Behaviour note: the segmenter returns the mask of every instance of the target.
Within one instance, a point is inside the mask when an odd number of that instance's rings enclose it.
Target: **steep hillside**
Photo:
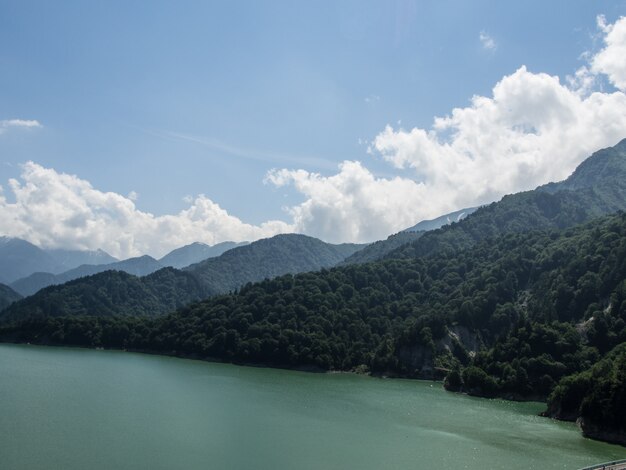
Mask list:
[[[247,283],[278,276],[288,273],[296,273],[317,270],[334,266],[355,252],[363,247],[363,245],[349,244],[332,245],[311,237],[295,234],[285,234],[262,240],[228,251],[216,258],[212,258],[186,268],[189,272],[193,273],[201,279],[212,294],[226,293]]]
[[[463,220],[459,222],[428,233],[419,239],[387,253],[384,258],[410,258],[427,256],[436,253],[467,248],[484,239],[508,233],[515,233],[534,230],[567,228],[585,222],[595,217],[626,209],[626,138],[614,147],[598,151],[582,163],[570,177],[564,181],[543,186],[534,190],[506,196],[500,201],[480,208]]]

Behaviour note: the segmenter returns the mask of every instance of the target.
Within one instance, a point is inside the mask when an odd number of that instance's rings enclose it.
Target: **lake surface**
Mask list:
[[[107,469],[429,469],[574,469],[611,459],[626,458],[626,448],[583,439],[574,425],[536,417],[543,405],[473,398],[445,392],[438,383],[363,377],[346,374],[316,374],[228,365],[120,352],[26,346],[0,345],[0,468],[4,470],[23,469]]]

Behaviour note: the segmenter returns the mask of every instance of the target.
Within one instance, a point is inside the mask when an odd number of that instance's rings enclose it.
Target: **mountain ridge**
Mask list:
[[[22,295],[27,296],[31,295],[42,289],[51,285],[59,285],[82,277],[91,276],[98,273],[112,270],[121,271],[138,276],[145,276],[164,267],[155,259],[147,255],[142,256],[128,259],[108,264],[96,265],[82,265],[75,268],[59,274],[54,274],[42,272],[37,272],[11,283],[11,287]]]
[[[151,274],[140,277],[127,277],[110,273],[127,271],[111,271],[112,265],[83,267],[72,272],[81,276],[66,280],[64,284],[46,286],[0,313],[0,321],[35,315],[48,314],[52,305],[56,305],[54,312],[59,315],[64,309],[67,314],[79,315],[88,313],[110,312],[113,300],[120,289],[119,284],[126,281],[132,284],[135,294],[134,303],[125,302],[118,306],[118,313],[144,312],[148,309],[159,314],[165,313],[172,304],[165,301],[163,308],[155,306],[155,299],[163,298],[155,295],[155,281],[150,276],[165,272],[169,273],[167,283],[178,283],[181,291],[176,294],[177,298],[192,300],[228,292],[251,282],[282,274],[316,270],[332,266],[361,247],[361,245],[348,244],[332,245],[307,236],[295,234],[284,234],[230,249],[218,257],[208,259],[182,270],[163,268],[154,258],[143,256],[113,264],[118,267],[128,262],[144,261],[148,268],[152,270]],[[42,273],[33,275],[26,280],[47,282],[64,280],[58,276]],[[191,287],[191,292],[184,292],[185,285]],[[25,290],[29,284],[18,286]],[[101,269],[100,273],[87,272]],[[81,288],[87,293],[81,296]],[[65,296],[72,300],[61,300]]]
[[[516,399],[549,399],[548,414],[562,419],[583,418],[587,435],[600,439],[624,437],[626,390],[621,374],[626,361],[626,220],[624,192],[626,185],[626,145],[597,152],[563,182],[506,197],[451,225],[432,231],[384,256],[383,260],[267,279],[181,307],[173,313],[155,318],[75,316],[24,318],[18,309],[33,298],[21,300],[1,313],[16,313],[15,323],[0,325],[0,339],[90,346],[120,347],[200,358],[283,367],[371,371],[376,374],[416,378],[445,378],[445,389],[483,396]],[[199,263],[211,276],[229,263]],[[232,250],[222,255],[225,260],[235,261]],[[102,331],[117,331],[113,338]]]
[[[179,269],[198,263],[206,259],[219,256],[228,250],[248,244],[250,242],[238,242],[227,241],[213,245],[208,245],[200,242],[196,242],[173,250],[158,260],[161,265],[172,267]]]

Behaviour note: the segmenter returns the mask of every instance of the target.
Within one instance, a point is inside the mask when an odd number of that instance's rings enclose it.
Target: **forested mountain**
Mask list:
[[[421,238],[387,253],[384,257],[390,259],[410,258],[426,256],[436,253],[467,248],[484,239],[504,234],[533,230],[571,227],[595,217],[626,209],[626,138],[614,147],[600,150],[583,162],[579,166],[571,176],[562,182],[549,184],[530,191],[505,196],[501,201],[480,208],[460,222],[445,226],[438,230],[428,232]]]
[[[442,251],[466,248],[484,239],[506,233],[555,228],[563,228],[582,223],[594,217],[626,209],[626,138],[614,147],[600,150],[583,162],[570,177],[561,182],[544,185],[534,190],[505,196],[499,201],[483,207],[465,209],[428,221],[424,221],[405,231],[391,236],[386,240],[373,243],[345,260],[343,265],[376,261],[382,259],[398,259],[425,256]]]
[[[114,270],[123,272],[137,276],[144,276],[163,268],[161,264],[150,256],[145,255],[143,256],[129,259],[108,264],[96,265],[83,265],[60,274],[54,274],[43,272],[36,272],[27,277],[18,280],[10,284],[12,288],[24,296],[29,296],[50,285],[59,285],[82,277],[89,276],[106,271]]]
[[[626,140],[614,148],[597,152],[566,181],[510,196],[480,209],[462,221],[425,234],[372,263],[355,264],[296,275],[278,276],[277,266],[293,272],[325,258],[330,266],[356,250],[354,246],[335,247],[300,235],[280,236],[228,251],[221,256],[189,267],[187,273],[215,293],[233,290],[236,281],[269,278],[226,295],[218,295],[157,318],[87,316],[88,308],[70,310],[80,299],[47,314],[24,319],[30,308],[20,309],[35,297],[15,303],[5,311],[5,319],[17,321],[0,328],[0,339],[6,340],[126,348],[229,361],[279,366],[347,370],[355,369],[406,377],[445,378],[446,388],[483,396],[542,399],[549,397],[549,414],[563,419],[582,418],[589,436],[626,443],[623,345],[626,341],[626,214],[603,215],[626,206]],[[95,282],[97,292],[108,292],[101,282]],[[33,305],[49,305],[50,299],[43,299]]]
[[[430,220],[424,220],[412,227],[405,229],[404,232],[424,232],[438,229],[446,225],[463,220],[463,219],[477,210],[477,207],[473,207],[459,210]]]
[[[206,259],[219,256],[227,250],[248,244],[248,242],[243,242],[239,243],[227,241],[212,246],[198,242],[190,244],[174,250],[158,260],[162,266],[173,267],[179,269],[186,267],[192,264],[198,263]]]
[[[171,268],[164,268],[147,276],[139,277],[120,271],[107,271],[94,275],[74,280],[61,285],[47,287],[33,295],[13,304],[0,313],[0,321],[10,321],[39,316],[54,317],[64,315],[83,315],[106,316],[118,315],[137,316],[154,316],[166,313],[189,303],[206,297],[206,290],[194,275]]]
[[[249,285],[232,294],[213,297],[157,319],[118,317],[40,317],[2,328],[0,338],[21,341],[129,348],[279,366],[347,370],[356,368],[382,374],[412,377],[446,377],[446,387],[479,395],[540,398],[567,387],[567,376],[589,370],[611,383],[613,375],[605,377],[603,371],[614,370],[619,365],[593,366],[604,357],[611,359],[611,350],[626,341],[626,214],[622,213],[569,229],[513,233],[484,240],[471,248],[422,258],[384,261],[296,275],[288,275]],[[590,386],[578,408],[573,404],[575,416],[609,393],[622,393],[614,390],[595,392]],[[604,426],[594,413],[594,423]]]
[[[31,243],[21,239],[5,237],[0,237],[0,274],[1,282],[10,283],[20,278],[37,271],[45,271],[49,272],[55,270],[57,264],[52,256]]]
[[[139,278],[108,272],[114,270],[139,275],[145,272],[154,272],[161,265],[155,260],[147,256],[101,266],[84,266],[61,275],[37,273],[11,285],[15,289],[32,295],[12,306],[8,314],[0,313],[0,319],[25,317],[35,315],[47,315],[110,314],[114,312],[125,315],[147,314],[151,315],[165,313],[183,304],[170,302],[165,294],[172,295],[177,299],[184,299],[188,302],[219,293],[224,293],[238,288],[247,283],[283,274],[310,271],[332,266],[363,246],[350,244],[331,245],[314,238],[301,235],[289,234],[262,240],[227,251],[217,258],[212,258],[186,268],[185,275],[173,268],[156,272],[168,272],[168,283],[178,278],[177,292],[165,289],[163,295],[155,297],[157,277],[148,276]],[[165,299],[162,305],[157,305],[155,299]],[[108,270],[100,274],[84,277],[101,270]],[[129,282],[129,290],[124,290],[123,282]],[[53,284],[60,284],[53,287],[42,289]],[[126,298],[132,292],[133,299]],[[118,294],[121,288],[124,294]]]
[[[17,280],[28,276],[33,273],[38,272],[57,274],[87,263],[94,264],[109,263],[118,261],[102,250],[90,251],[67,250],[57,249],[42,249],[29,242],[16,238],[0,237],[0,281],[9,284]]]
[[[317,270],[334,266],[364,246],[350,243],[337,245],[329,244],[315,238],[297,234],[284,234],[260,240],[245,246],[230,250],[218,257],[209,259],[184,269],[197,275],[204,283],[212,294],[226,293],[247,283],[275,277],[288,273],[297,273]]]
[[[22,298],[22,296],[9,287],[3,284],[0,284],[0,311],[1,311],[8,306],[14,302]]]

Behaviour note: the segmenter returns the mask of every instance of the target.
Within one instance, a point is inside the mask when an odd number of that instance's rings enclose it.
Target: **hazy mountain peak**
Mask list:
[[[182,268],[202,261],[210,258],[219,256],[230,249],[248,244],[248,242],[238,242],[226,241],[212,246],[201,242],[195,242],[185,246],[175,249],[160,259],[159,262],[164,266],[168,266],[176,268]]]
[[[454,222],[458,222],[466,217],[476,211],[478,207],[471,207],[452,212],[429,220],[424,220],[412,227],[406,229],[403,231],[409,232],[428,231],[437,229]]]

